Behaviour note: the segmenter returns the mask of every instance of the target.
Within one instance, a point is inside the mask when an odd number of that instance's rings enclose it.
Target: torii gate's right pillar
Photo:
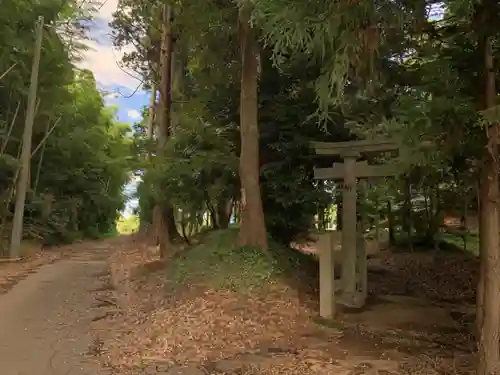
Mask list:
[[[344,159],[344,175],[342,221],[342,249],[344,256],[344,264],[341,276],[344,289],[343,296],[343,300],[349,304],[355,304],[356,296],[356,264],[357,253],[356,249],[357,241],[357,214],[356,210],[357,196],[355,167],[358,154],[350,154],[348,155],[343,155]]]

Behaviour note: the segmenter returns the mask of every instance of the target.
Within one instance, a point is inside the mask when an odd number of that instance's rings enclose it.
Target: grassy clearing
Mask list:
[[[468,233],[465,237],[466,242],[464,247],[464,239],[462,236],[452,232],[444,232],[439,234],[439,249],[441,252],[454,253],[464,253],[470,256],[478,256],[479,252],[479,242],[478,235],[474,233]],[[423,238],[412,238],[413,246],[413,252],[426,252],[434,250],[434,244]],[[392,249],[396,252],[402,251],[406,252],[409,246],[409,243],[407,235],[403,233],[398,233],[396,237],[396,248]]]
[[[442,243],[448,244],[449,247],[453,247],[462,251],[465,251],[474,255],[477,256],[479,255],[479,239],[477,234],[473,233],[467,234],[465,237],[466,243],[464,247],[464,237],[451,233],[441,233],[441,239]]]
[[[125,216],[120,216],[116,223],[116,231],[120,234],[131,234],[137,232],[139,228],[139,217],[136,215],[129,215],[131,216],[123,217]]]
[[[237,231],[233,229],[223,231],[217,231],[207,234],[202,243],[178,254],[169,261],[167,267],[167,275],[172,287],[195,285],[203,285],[215,289],[226,289],[235,291],[248,290],[262,287],[279,280],[285,280],[289,282],[300,281],[300,286],[313,284],[317,274],[317,261],[314,257],[271,243],[270,251],[237,246]]]

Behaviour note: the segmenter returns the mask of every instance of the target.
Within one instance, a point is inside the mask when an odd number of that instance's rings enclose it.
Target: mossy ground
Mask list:
[[[314,290],[317,283],[318,269],[317,260],[312,256],[279,245],[271,241],[269,250],[264,250],[246,247],[237,246],[237,229],[208,232],[199,244],[180,252],[168,261],[166,272],[171,287],[187,286],[192,285],[203,285],[213,289],[225,289],[237,291],[258,289],[278,281],[285,282],[297,288]]]

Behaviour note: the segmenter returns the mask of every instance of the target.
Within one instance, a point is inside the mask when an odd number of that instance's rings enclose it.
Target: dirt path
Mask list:
[[[95,307],[93,291],[100,287],[99,275],[105,273],[107,269],[105,261],[109,255],[110,247],[104,244],[98,245],[94,243],[90,249],[62,261],[41,267],[38,271],[20,282],[7,293],[0,296],[0,361],[3,375],[93,375],[104,374],[87,354],[93,345],[90,326],[95,317],[103,314],[102,308]]]

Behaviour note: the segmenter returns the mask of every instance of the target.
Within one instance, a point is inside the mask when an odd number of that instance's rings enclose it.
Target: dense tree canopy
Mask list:
[[[32,61],[34,56],[35,22],[39,16],[44,16],[45,23],[43,36],[36,110],[33,133],[29,186],[25,209],[25,237],[42,240],[47,243],[73,240],[88,236],[95,237],[114,231],[115,221],[124,203],[122,190],[129,177],[130,142],[128,138],[128,125],[117,123],[113,109],[105,107],[103,97],[97,88],[92,72],[76,69],[74,63],[81,46],[84,30],[82,24],[91,8],[79,8],[76,3],[64,1],[36,2],[19,0],[7,3],[1,17],[1,24],[0,93],[0,139],[1,143],[0,164],[0,183],[2,230],[3,237],[8,239],[14,207],[16,184],[20,166],[19,158],[25,120]]]
[[[281,221],[291,225],[290,215],[301,222],[310,198],[300,188],[304,182],[314,191],[319,188],[312,178],[313,159],[308,141],[326,139],[339,141],[356,138],[399,137],[411,146],[425,139],[436,141],[435,147],[423,151],[413,150],[413,158],[400,158],[400,178],[376,188],[393,198],[392,205],[409,198],[404,192],[409,185],[411,196],[425,195],[426,206],[422,208],[430,221],[438,223],[445,211],[429,202],[436,191],[435,182],[450,180],[444,189],[454,197],[465,196],[470,204],[478,204],[473,190],[474,168],[481,157],[483,137],[476,98],[481,91],[470,71],[482,69],[481,62],[471,56],[476,52],[454,27],[462,16],[452,12],[451,3],[443,18],[431,20],[427,17],[437,9],[424,2],[386,2],[374,8],[364,1],[357,5],[317,3],[317,9],[298,2],[256,2],[252,16],[261,38],[259,93],[260,165],[263,197],[266,207],[266,222],[271,223],[276,212]],[[227,195],[228,181],[208,177],[202,186],[194,175],[199,175],[197,156],[205,168],[217,168],[221,155],[238,155],[240,150],[238,110],[239,79],[238,32],[234,27],[237,16],[235,9],[215,2],[189,3],[178,2],[172,19],[174,75],[183,82],[172,89],[172,116],[175,121],[167,150],[190,150],[182,162],[153,161],[164,178],[153,183],[162,194],[179,189],[187,195],[186,183],[176,184],[175,179],[190,176],[195,195],[202,197],[199,189],[215,192],[238,201],[240,186],[235,178],[231,194]],[[158,83],[159,45],[150,44],[152,38],[159,40],[160,20],[153,17],[160,4],[122,1],[114,22],[117,43],[132,42],[149,50],[142,54],[135,52],[125,58],[130,67],[140,69],[149,66],[154,74],[145,73],[144,78],[149,84]],[[424,224],[412,235],[432,242],[438,229],[436,225]],[[313,194],[310,201],[314,206],[305,222],[311,223],[319,207],[329,204]],[[215,206],[218,198],[212,194],[196,205],[204,213],[204,205]],[[273,237],[291,240],[283,229],[269,229]],[[338,22],[325,22],[334,11],[340,13]],[[202,21],[193,22],[193,12],[205,12]],[[302,202],[295,213],[284,214],[298,201]],[[465,208],[456,206],[445,208],[458,213]],[[236,173],[237,167],[230,162],[225,165]],[[185,148],[186,137],[192,137],[190,147]],[[224,188],[208,189],[211,184],[220,184]],[[181,207],[185,198],[176,200]],[[207,150],[216,153],[208,157]],[[218,138],[215,147],[212,138]],[[401,221],[408,221],[402,214]]]
[[[170,115],[173,122],[164,122],[165,117],[156,116],[158,130],[168,125],[169,135],[165,146],[151,158],[140,157],[144,182],[139,190],[142,219],[151,222],[153,204],[172,205],[181,228],[194,217],[199,224],[210,220],[215,228],[226,224],[230,213],[240,225],[242,244],[267,247],[265,240],[250,240],[261,235],[264,226],[272,238],[287,243],[310,231],[314,222],[321,228],[331,222],[332,203],[336,203],[337,216],[343,213],[333,182],[319,183],[312,178],[313,166],[332,163],[317,158],[308,145],[311,140],[340,141],[350,139],[395,138],[407,146],[397,161],[398,177],[361,188],[361,219],[368,222],[367,236],[379,217],[387,217],[391,241],[404,241],[411,247],[422,244],[438,248],[449,235],[462,237],[463,244],[477,249],[475,235],[471,242],[466,219],[479,213],[480,253],[484,255],[483,264],[485,311],[493,306],[500,284],[493,270],[498,264],[498,185],[497,128],[498,40],[500,13],[498,2],[490,0],[408,1],[333,1],[265,0],[229,2],[209,1],[134,2],[122,0],[114,20],[116,44],[133,43],[139,50],[125,58],[128,66],[140,72],[149,86],[160,88],[160,103],[153,108]],[[482,280],[478,291],[478,328],[489,333],[481,337],[479,374],[490,374],[498,361],[498,319],[482,317]],[[135,139],[140,154],[145,156],[155,138],[145,131]],[[460,230],[443,234],[444,216],[461,217]],[[168,9],[172,17],[160,20],[160,9]],[[264,216],[259,215],[259,205],[263,206]],[[172,75],[174,84],[164,78]]]

